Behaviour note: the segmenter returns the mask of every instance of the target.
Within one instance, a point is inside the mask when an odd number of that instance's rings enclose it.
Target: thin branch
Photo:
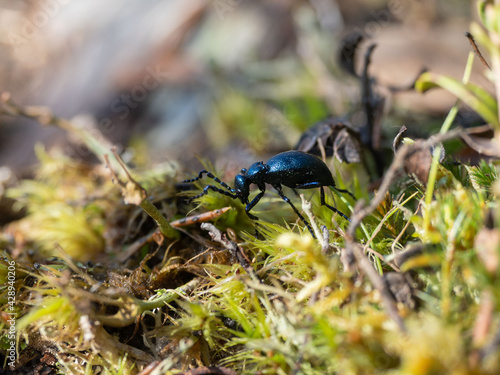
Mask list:
[[[491,68],[484,58],[479,49],[472,34],[469,32],[465,32],[465,35],[468,39],[474,51],[478,57],[485,67],[491,70]]]
[[[242,267],[246,270],[249,275],[258,280],[251,265],[251,262],[243,251],[236,243],[229,240],[226,235],[225,235],[211,223],[201,223],[201,229],[208,231],[213,240],[223,245],[231,254],[237,258]]]
[[[116,160],[120,165],[128,180],[126,183],[121,181],[112,167],[109,158],[107,154],[104,155],[105,162],[112,175],[113,182],[119,185],[121,188],[125,203],[130,204],[134,204],[142,208],[157,224],[162,235],[168,238],[178,238],[179,234],[169,223],[165,217],[158,209],[158,208],[147,199],[147,191],[134,179],[133,179],[126,166],[114,147],[113,146],[112,151]]]
[[[316,220],[312,211],[312,204],[308,201],[305,199],[303,194],[299,194],[302,202],[302,207],[309,219],[315,235],[320,241],[322,246],[322,248],[328,248],[328,243],[324,244],[324,238],[317,225]]]
[[[430,147],[446,140],[455,138],[463,134],[463,129],[456,129],[445,133],[432,136],[427,141],[420,141],[413,144],[401,146],[397,151],[391,165],[385,175],[379,190],[368,206],[362,201],[358,201],[351,216],[351,222],[346,233],[346,250],[354,255],[359,268],[369,279],[373,286],[381,293],[382,301],[386,310],[388,315],[394,320],[401,332],[406,332],[406,328],[403,320],[399,314],[397,309],[396,302],[387,284],[384,280],[377,272],[369,260],[359,244],[355,242],[355,235],[357,227],[361,224],[362,220],[372,213],[379,205],[383,200],[390,187],[400,173],[404,162],[407,156],[417,148],[424,147]]]

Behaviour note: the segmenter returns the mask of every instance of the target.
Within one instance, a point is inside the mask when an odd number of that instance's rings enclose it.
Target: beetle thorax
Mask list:
[[[249,167],[248,171],[246,171],[245,176],[252,183],[254,183],[260,186],[265,182],[265,176],[267,172],[267,166],[262,162],[256,162]]]

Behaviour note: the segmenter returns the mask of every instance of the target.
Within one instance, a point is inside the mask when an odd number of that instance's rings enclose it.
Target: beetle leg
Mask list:
[[[332,206],[327,204],[325,200],[324,186],[320,188],[321,196],[321,205],[323,205],[327,207],[344,218],[350,222],[350,219],[343,213]]]
[[[246,206],[245,210],[246,214],[253,220],[258,220],[258,217],[257,217],[249,212],[260,200],[263,196],[265,192],[265,190],[263,190]]]
[[[280,185],[273,185],[273,186],[277,191],[280,197],[291,206],[294,211],[300,219],[306,226],[311,234],[313,238],[316,238],[312,229],[312,228],[309,223],[302,215],[293,204],[288,197],[285,196]]]
[[[345,189],[339,189],[336,187],[330,187],[332,188],[337,192],[343,193],[347,193],[348,194],[355,200],[356,200],[356,197],[349,191]]]
[[[213,185],[208,185],[204,188],[203,192],[197,195],[191,197],[187,199],[187,204],[191,203],[193,200],[201,197],[208,194],[208,191],[211,190],[230,197],[234,199],[238,198],[236,194],[233,194],[217,187]]]
[[[246,206],[245,211],[248,217],[255,221],[259,220],[257,216],[254,215],[249,212],[260,200],[264,195],[265,191],[265,187],[264,185],[264,189],[262,189],[260,193]],[[260,234],[257,228],[259,223],[255,223],[256,227],[255,232],[255,236],[258,240],[260,238]]]
[[[200,170],[198,177],[192,179],[188,179],[181,182],[184,183],[191,183],[199,180],[203,178],[203,174],[204,174],[208,175],[206,176],[212,179],[221,185],[228,190],[232,192],[234,192],[232,188],[224,182],[210,172],[206,170],[202,170],[201,172]]]

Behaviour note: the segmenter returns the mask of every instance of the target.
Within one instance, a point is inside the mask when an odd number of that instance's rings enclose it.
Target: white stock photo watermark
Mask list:
[[[68,4],[71,0],[47,0],[40,3],[40,8],[31,15],[27,17],[23,17],[22,22],[17,32],[9,31],[8,36],[9,40],[13,46],[17,46],[24,45],[28,43],[37,36],[41,29],[47,27],[50,22],[50,20],[57,16],[64,5]]]
[[[360,27],[355,27],[354,30],[365,38],[372,38],[377,36],[381,31],[384,28],[394,21],[395,17],[403,12],[405,7],[405,3],[410,3],[415,0],[389,0],[387,4],[387,9],[382,9],[377,11],[373,11],[369,12],[370,17],[373,19],[365,24],[362,28]]]
[[[154,69],[150,66],[145,67],[146,72],[140,84],[136,85],[130,89],[128,93],[121,94],[119,98],[115,98],[111,103],[110,108],[113,113],[117,113],[119,119],[124,120],[130,113],[131,109],[135,109],[138,105],[146,99],[149,93],[155,89],[169,76],[168,72],[163,72],[160,65],[158,63]],[[100,120],[102,121],[111,120],[108,118]]]
[[[225,18],[228,13],[233,13],[236,9],[244,0],[216,0],[212,3],[218,16],[221,20]]]
[[[152,91],[164,83],[169,75],[167,71],[162,71],[162,67],[159,63],[154,66],[149,65],[144,68],[145,72],[139,84],[135,85],[110,101],[109,107],[109,111],[117,115],[115,116],[111,115],[97,119],[91,116],[78,116],[72,120],[75,126],[84,128],[92,138],[101,144],[111,147],[110,139],[110,135],[118,129],[118,123],[125,120],[139,104],[146,100]],[[77,144],[68,144],[66,147],[66,154],[75,154],[81,157],[88,157],[92,152],[86,143],[79,143]],[[119,149],[123,149],[122,145],[114,144]]]

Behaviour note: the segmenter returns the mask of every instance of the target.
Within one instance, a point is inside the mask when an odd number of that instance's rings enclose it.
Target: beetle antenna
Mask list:
[[[234,192],[234,190],[228,185],[210,172],[206,170],[202,170],[201,172],[200,170],[198,177],[195,178],[182,181],[182,183],[191,183],[199,180],[203,178],[203,174],[204,174],[208,175],[206,176],[212,179],[228,190],[232,192]]]

